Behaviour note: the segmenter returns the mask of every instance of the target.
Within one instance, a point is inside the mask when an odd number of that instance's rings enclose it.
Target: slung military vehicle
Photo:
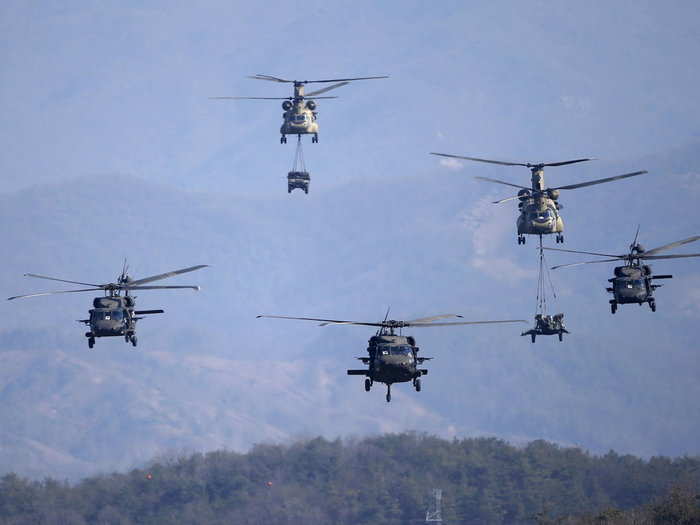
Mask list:
[[[478,179],[521,189],[516,196],[509,197],[493,202],[498,204],[515,199],[519,200],[518,208],[520,214],[517,220],[518,244],[525,244],[526,239],[525,235],[535,235],[556,234],[556,243],[564,243],[564,224],[560,214],[563,205],[559,202],[560,190],[570,190],[614,181],[647,173],[647,171],[640,171],[568,185],[551,188],[544,188],[544,168],[568,165],[596,159],[586,158],[558,162],[542,163],[524,163],[493,160],[432,152],[431,154],[444,157],[508,166],[524,166],[531,170],[531,188],[495,179],[484,177],[474,177]]]
[[[409,327],[426,327],[505,323],[526,322],[522,320],[433,322],[445,318],[463,317],[456,314],[445,314],[404,321],[388,320],[388,312],[384,320],[379,322],[363,322],[327,319],[270,315],[260,315],[256,317],[313,321],[321,322],[320,326],[333,325],[354,325],[378,327],[376,334],[370,338],[367,349],[368,357],[357,357],[369,368],[347,370],[347,374],[365,376],[365,390],[369,392],[375,381],[387,385],[386,401],[391,402],[391,384],[411,381],[416,391],[421,391],[421,376],[426,375],[428,370],[420,367],[432,357],[419,357],[415,339],[411,336],[401,335],[401,329]]]
[[[656,311],[654,292],[662,284],[654,284],[655,280],[672,278],[672,275],[654,275],[651,266],[645,263],[651,260],[671,259],[678,258],[699,257],[700,253],[669,255],[657,255],[661,252],[696,241],[700,238],[700,236],[695,236],[647,250],[637,242],[639,230],[638,230],[627,254],[617,255],[583,251],[552,248],[544,248],[550,250],[606,257],[606,259],[580,262],[553,266],[552,269],[576,266],[586,264],[625,261],[625,265],[614,267],[614,277],[607,280],[612,284],[606,290],[614,296],[610,301],[611,313],[615,313],[619,304],[626,304],[635,303],[640,305],[647,302],[652,311]]]
[[[135,310],[135,297],[129,293],[135,290],[173,289],[188,289],[199,290],[199,286],[185,285],[150,285],[149,283],[207,267],[209,265],[199,265],[139,279],[135,280],[126,274],[128,269],[126,263],[116,283],[96,284],[61,279],[35,274],[25,274],[25,276],[68,283],[89,286],[90,288],[74,290],[52,291],[10,297],[8,300],[48,295],[97,291],[104,290],[105,296],[93,298],[93,308],[89,310],[89,318],[77,321],[89,325],[89,330],[86,334],[89,348],[93,348],[96,337],[122,336],[135,347],[137,343],[136,330],[136,322],[141,319],[143,315],[163,313],[163,309],[151,310]]]
[[[316,100],[338,98],[334,96],[317,96],[332,90],[349,84],[351,81],[388,78],[388,76],[378,76],[315,80],[289,80],[262,74],[258,74],[247,78],[293,84],[293,96],[287,97],[234,97],[226,96],[209,98],[216,99],[255,100],[284,100],[282,107],[284,111],[283,116],[283,123],[280,129],[281,136],[280,143],[284,145],[287,141],[286,135],[296,135],[300,138],[302,134],[313,134],[312,142],[318,143],[318,132],[319,128],[317,120],[318,114]],[[334,83],[333,85],[310,92],[305,94],[305,85],[312,83]]]
[[[553,316],[545,314],[535,314],[535,326],[530,330],[521,333],[521,336],[530,335],[532,343],[535,343],[537,335],[558,335],[559,341],[563,341],[563,333],[569,333],[564,324],[563,320],[564,314],[560,313]]]

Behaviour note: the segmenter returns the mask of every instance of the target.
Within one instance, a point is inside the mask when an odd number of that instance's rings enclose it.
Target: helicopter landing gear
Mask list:
[[[519,234],[517,239],[519,246],[520,244],[524,245],[526,242],[526,240],[525,235]]]
[[[649,305],[649,306],[652,312],[655,312],[656,310],[655,300],[651,299],[648,301]]]
[[[536,339],[536,334],[532,333],[531,336],[531,342],[534,343],[535,343]]]
[[[562,342],[563,340],[563,332],[559,332],[558,335],[559,341]]]
[[[285,135],[281,135],[283,136],[280,139],[280,144],[285,144],[287,143],[287,139]]]
[[[421,382],[420,378],[415,378],[413,381],[413,385],[417,393],[421,391]]]
[[[372,381],[368,378],[366,379],[365,380],[364,387],[366,392],[369,392],[371,388],[372,384]]]
[[[556,240],[555,238],[556,243],[564,243],[564,238],[563,234],[558,233],[556,236]]]
[[[88,345],[91,350],[94,347],[95,341],[94,337],[90,337],[89,339],[88,337]]]
[[[614,301],[610,301],[611,309],[611,313],[614,314],[616,313],[617,307],[617,302],[613,300]]]
[[[319,139],[318,141],[318,135],[316,132],[312,138],[312,143],[318,143]]]
[[[137,337],[134,335],[133,334],[130,338],[131,343],[133,347],[136,347],[137,345]]]
[[[391,401],[391,385],[389,384],[388,383],[387,388],[386,401],[389,402]]]

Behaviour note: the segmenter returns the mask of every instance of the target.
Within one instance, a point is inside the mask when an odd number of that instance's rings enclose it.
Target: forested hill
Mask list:
[[[89,477],[74,485],[49,479],[36,483],[8,473],[0,481],[0,524],[114,523],[185,524],[405,524],[423,521],[432,500],[432,488],[442,489],[443,517],[446,523],[480,524],[499,523],[532,523],[537,516],[591,515],[611,508],[626,509],[647,505],[677,486],[696,494],[700,488],[700,458],[652,458],[648,461],[612,452],[597,457],[575,448],[564,448],[539,440],[519,449],[493,437],[450,441],[430,436],[405,433],[336,442],[319,438],[288,445],[258,445],[246,454],[223,451],[160,459],[143,468],[126,473]]]

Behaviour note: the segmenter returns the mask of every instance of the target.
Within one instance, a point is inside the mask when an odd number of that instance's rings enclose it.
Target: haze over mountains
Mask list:
[[[422,393],[397,384],[391,405],[384,401],[380,386],[367,395],[359,381],[344,374],[364,352],[371,329],[255,319],[257,313],[321,316],[369,321],[381,319],[389,305],[394,319],[455,311],[472,320],[533,318],[537,255],[532,237],[523,249],[514,242],[514,206],[491,206],[503,190],[471,179],[477,173],[525,183],[529,173],[468,166],[454,172],[437,166],[430,172],[386,180],[368,173],[361,182],[328,188],[322,175],[312,179],[311,193],[286,195],[280,176],[280,192],[266,199],[173,190],[126,175],[112,173],[1,195],[0,219],[8,228],[0,285],[6,296],[64,287],[21,277],[26,271],[98,283],[115,278],[126,256],[134,278],[203,262],[212,267],[172,280],[172,284],[202,284],[202,292],[141,292],[137,304],[144,308],[164,307],[166,314],[139,323],[139,347],[134,350],[120,339],[100,339],[90,352],[77,319],[84,318],[93,294],[34,298],[2,303],[0,403],[0,471],[15,470],[25,475],[77,476],[134,465],[158,454],[184,450],[245,449],[253,443],[320,434],[331,437],[413,429],[449,436],[495,435],[518,442],[542,438],[599,451],[611,449],[643,455],[700,454],[696,438],[700,429],[698,335],[700,271],[694,261],[659,261],[655,267],[676,277],[658,292],[659,312],[628,305],[611,317],[604,288],[613,266],[604,264],[553,273],[560,300],[551,306],[565,312],[571,335],[562,343],[548,337],[534,345],[518,335],[530,325],[413,330],[423,355],[432,357]],[[645,177],[563,194],[568,248],[623,252],[639,222],[648,248],[700,232],[696,203],[700,192],[698,145],[673,152],[674,165],[668,169],[667,155],[622,163],[596,163],[583,168],[547,172],[548,182],[565,183],[642,168],[651,170]],[[689,209],[686,221],[663,220]],[[572,259],[548,255],[550,262]]]

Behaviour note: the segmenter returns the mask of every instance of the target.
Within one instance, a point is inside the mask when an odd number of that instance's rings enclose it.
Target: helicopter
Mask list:
[[[700,236],[695,236],[647,250],[637,242],[639,231],[638,227],[634,240],[630,245],[628,254],[618,255],[553,248],[544,248],[550,250],[606,257],[606,259],[581,262],[553,266],[552,269],[595,263],[614,262],[622,260],[626,264],[614,268],[614,277],[607,280],[612,285],[605,289],[614,296],[609,302],[612,314],[615,314],[619,304],[625,304],[636,303],[640,305],[647,302],[652,312],[656,311],[654,292],[662,284],[654,284],[653,280],[666,279],[671,279],[673,275],[653,275],[651,267],[644,263],[650,260],[699,257],[700,253],[690,254],[664,255],[657,255],[661,252],[699,240]]]
[[[530,335],[532,343],[535,343],[537,335],[558,335],[559,341],[563,341],[563,333],[570,333],[566,328],[563,321],[564,313],[559,313],[552,316],[545,314],[535,314],[535,325],[533,329],[521,333],[521,336]]]
[[[312,143],[318,143],[317,104],[314,100],[339,98],[335,96],[317,96],[348,84],[352,81],[389,78],[386,76],[379,76],[316,80],[289,80],[262,74],[257,74],[247,78],[283,83],[293,83],[294,95],[289,97],[209,97],[213,99],[253,100],[284,100],[282,107],[284,111],[283,116],[283,123],[280,129],[281,136],[280,141],[281,145],[287,143],[286,135],[297,135],[300,142],[302,134],[313,134]],[[331,83],[335,84],[305,94],[305,85],[312,83]]]
[[[149,310],[135,310],[135,297],[129,294],[134,290],[173,289],[192,289],[198,291],[200,286],[182,285],[154,286],[149,283],[207,267],[209,265],[199,265],[135,280],[127,275],[128,268],[126,262],[116,283],[98,284],[87,283],[62,279],[29,273],[24,276],[89,286],[90,288],[74,290],[52,291],[9,297],[8,300],[58,294],[85,292],[103,290],[106,296],[93,298],[93,309],[89,309],[89,318],[77,321],[88,325],[90,329],[85,335],[88,339],[88,345],[91,350],[97,337],[123,336],[126,342],[131,343],[133,347],[137,347],[136,323],[144,315],[164,313],[163,309]]]
[[[551,188],[544,188],[544,167],[554,167],[595,160],[591,158],[585,158],[565,161],[545,163],[524,163],[501,161],[431,152],[431,154],[444,157],[510,166],[524,166],[531,170],[531,188],[495,179],[477,176],[476,179],[514,187],[521,189],[516,196],[506,198],[493,202],[499,204],[510,200],[519,199],[518,207],[520,214],[517,220],[518,244],[525,244],[526,239],[525,235],[542,235],[556,233],[556,243],[564,243],[564,224],[559,211],[564,206],[558,202],[561,190],[574,189],[613,181],[649,173],[645,170],[568,185]]]
[[[378,327],[377,333],[369,339],[367,351],[370,357],[357,357],[363,364],[368,365],[368,369],[351,369],[346,371],[348,375],[366,376],[364,384],[365,391],[369,392],[375,381],[387,385],[386,401],[391,402],[391,384],[411,381],[416,391],[421,392],[421,376],[427,375],[428,370],[420,367],[424,362],[434,358],[418,356],[419,349],[413,336],[401,336],[401,329],[409,327],[427,327],[503,323],[526,322],[522,320],[482,321],[432,322],[447,318],[463,318],[457,314],[444,314],[404,321],[388,320],[388,312],[383,321],[377,322],[364,322],[271,315],[258,315],[257,318],[269,318],[314,321],[321,322],[320,326],[333,325],[356,325]]]

